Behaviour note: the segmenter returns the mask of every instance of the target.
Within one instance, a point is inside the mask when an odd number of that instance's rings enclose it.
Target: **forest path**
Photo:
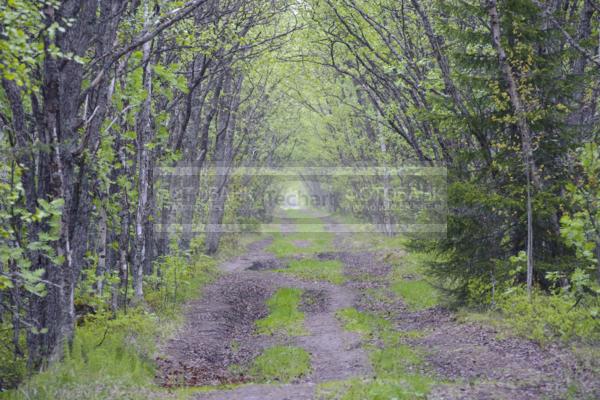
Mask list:
[[[282,260],[265,250],[273,240],[265,239],[249,245],[245,253],[219,265],[222,275],[217,281],[205,288],[203,297],[191,303],[186,310],[186,323],[175,337],[162,349],[162,355],[158,359],[159,369],[158,380],[167,387],[183,384],[190,386],[204,386],[242,383],[243,385],[232,390],[222,390],[196,394],[194,399],[315,399],[315,389],[319,383],[354,378],[368,378],[373,376],[367,353],[361,346],[362,342],[359,334],[344,330],[335,315],[337,310],[354,306],[358,292],[351,287],[315,280],[304,280],[272,271],[284,267],[289,260],[305,258],[311,255],[291,254]],[[245,383],[245,379],[231,370],[231,365],[247,365],[265,349],[275,345],[283,345],[304,348],[310,355],[311,373],[291,384],[275,385]],[[309,304],[301,310],[305,313],[304,326],[305,334],[299,336],[255,335],[255,321],[269,315],[264,302],[280,288],[297,288],[310,295]],[[283,237],[294,233],[293,224],[284,223],[281,230]],[[290,240],[301,250],[310,240]]]
[[[163,355],[158,359],[159,369],[158,380],[165,386],[202,386],[202,391],[193,394],[192,399],[273,400],[398,398],[463,399],[585,399],[600,398],[600,384],[594,371],[581,363],[568,351],[556,345],[542,347],[528,340],[512,337],[503,337],[493,328],[482,324],[458,322],[454,314],[439,306],[417,311],[408,308],[401,299],[390,294],[389,279],[392,268],[386,261],[386,255],[348,239],[350,235],[334,231],[329,218],[323,220],[333,239],[322,251],[307,251],[311,234],[299,240],[288,224],[275,244],[272,238],[250,244],[246,253],[220,265],[223,276],[205,289],[202,297],[188,306],[185,326],[162,350]],[[337,310],[355,308],[361,312],[383,316],[403,339],[398,348],[417,352],[424,359],[420,365],[411,365],[411,355],[402,353],[398,356],[408,358],[397,360],[403,371],[399,378],[388,374],[386,368],[396,373],[397,366],[382,364],[373,367],[369,355],[373,346],[381,346],[380,341],[345,330],[336,315]],[[310,353],[311,373],[285,384],[257,384],[234,366],[247,366],[266,349],[277,345],[300,347]],[[256,321],[270,314],[265,302],[280,288],[297,288],[311,294],[311,305],[303,308],[306,334],[298,336],[260,335],[256,334]],[[342,263],[345,280],[341,285],[313,279],[301,279],[282,272],[296,260],[338,261]],[[356,385],[364,385],[345,398],[343,392],[324,392],[322,383],[345,382],[345,390]],[[296,246],[297,250],[279,258],[269,252],[283,239]],[[420,379],[430,381],[426,396],[411,392],[414,381]],[[384,352],[395,352],[397,348],[383,348]],[[218,388],[231,383],[231,388]],[[388,384],[394,378],[398,383]]]

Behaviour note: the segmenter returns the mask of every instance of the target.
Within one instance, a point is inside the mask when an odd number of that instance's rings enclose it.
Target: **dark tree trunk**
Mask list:
[[[231,168],[233,159],[233,143],[236,126],[237,113],[240,103],[240,93],[243,80],[242,76],[233,77],[232,72],[228,72],[224,78],[223,89],[219,109],[219,114],[217,124],[217,135],[215,143],[215,150],[214,165],[217,170],[214,181],[213,194],[210,205],[206,236],[206,249],[208,254],[212,254],[217,251],[221,237],[222,231],[220,227],[223,220],[225,210],[229,177],[229,169]]]

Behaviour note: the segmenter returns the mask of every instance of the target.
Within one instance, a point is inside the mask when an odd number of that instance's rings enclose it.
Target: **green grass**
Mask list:
[[[35,376],[20,386],[18,390],[3,393],[2,398],[11,399],[74,399],[78,398],[95,399],[118,398],[144,398],[153,384],[154,373],[150,355],[154,349],[155,337],[158,333],[156,317],[145,314],[139,310],[135,310],[128,315],[119,315],[114,321],[106,318],[85,325],[77,329],[72,351],[68,352],[63,362],[54,365],[49,369]],[[102,342],[105,330],[106,336]]]
[[[411,400],[416,399],[425,399],[435,381],[433,378],[415,372],[415,368],[423,364],[422,356],[406,345],[396,345],[370,351],[370,358],[375,374],[375,378],[370,380],[351,379],[346,381],[325,383],[319,386],[317,392],[318,398],[325,399],[360,400],[399,399]]]
[[[431,384],[427,379],[417,375],[409,375],[392,379],[377,379],[369,380],[351,379],[346,381],[336,382],[329,382],[319,385],[317,389],[317,398],[325,400],[390,400],[394,399],[399,400],[405,400],[426,399],[430,388]]]
[[[344,243],[348,246],[356,250],[366,250],[370,251],[379,250],[394,250],[405,248],[408,241],[408,238],[402,235],[398,235],[391,237],[385,235],[379,232],[355,232],[345,237]],[[337,214],[333,216],[337,224],[358,224],[356,225],[370,224],[367,221],[347,214]]]
[[[312,254],[331,250],[334,236],[331,232],[327,232],[325,225],[321,219],[311,216],[309,212],[305,210],[295,210],[292,209],[283,211],[283,217],[291,219],[289,223],[294,225],[294,232],[286,233],[273,233],[273,242],[265,249],[280,258],[298,254]]]
[[[271,382],[275,381],[284,383],[288,383],[308,375],[311,369],[310,356],[304,349],[296,347],[280,346],[275,346],[265,350],[262,354],[255,359],[248,370],[248,374],[257,382]]]
[[[129,309],[127,314],[120,312],[114,317],[108,312],[99,311],[88,316],[84,323],[76,328],[74,341],[71,351],[67,349],[64,360],[26,380],[18,388],[0,394],[1,399],[69,400],[74,399],[143,399],[163,397],[167,394],[166,390],[156,385],[154,360],[157,344],[174,332],[182,321],[182,305],[187,301],[198,296],[203,286],[212,281],[217,275],[214,259],[199,256],[194,263],[184,262],[178,255],[165,258],[160,282],[149,279],[145,288],[146,305]],[[176,398],[181,394],[177,392],[172,394]]]
[[[380,336],[384,333],[392,332],[393,328],[390,322],[374,314],[361,312],[353,308],[347,308],[337,311],[336,314],[337,318],[342,322],[345,329],[352,332],[356,332],[367,338],[373,338],[376,336]]]
[[[401,297],[410,309],[417,310],[429,308],[439,304],[439,293],[433,286],[423,279],[424,272],[428,263],[434,260],[434,256],[429,253],[414,251],[408,252],[404,250],[407,245],[408,239],[402,236],[388,237],[379,233],[370,234],[356,233],[351,236],[351,243],[356,243],[356,247],[367,244],[370,249],[389,250],[384,260],[391,264],[393,268],[389,277],[390,287],[394,293]],[[338,221],[349,223],[358,223],[354,219],[343,216],[337,216]]]
[[[430,308],[436,306],[439,302],[438,293],[434,287],[424,280],[404,280],[392,284],[391,289],[402,298],[409,308],[413,310],[420,310]]]
[[[288,220],[284,222],[294,225],[294,232],[305,233],[326,232],[326,228],[325,225],[321,219],[299,211],[292,210],[288,210],[285,216]]]
[[[423,364],[422,357],[417,352],[407,345],[400,344],[395,346],[376,350],[370,353],[370,358],[375,370],[376,374],[380,377],[388,378],[397,376],[405,373],[412,368]]]
[[[272,335],[277,334],[285,334],[295,336],[306,334],[303,324],[304,322],[304,313],[298,310],[299,305],[302,297],[302,290],[295,288],[280,288],[267,302],[270,313],[267,317],[257,321],[256,324],[259,333]]]
[[[277,233],[273,234],[273,242],[265,250],[280,258],[298,254],[312,254],[329,251],[331,250],[334,236],[332,233],[326,232],[294,232],[296,233],[285,234]],[[309,245],[301,245],[301,246],[293,242],[305,242]]]
[[[426,397],[435,380],[419,373],[416,369],[424,363],[420,352],[402,342],[405,337],[417,337],[419,333],[414,331],[403,333],[396,331],[391,322],[374,314],[361,312],[353,308],[348,308],[337,311],[336,315],[347,330],[359,333],[370,342],[366,347],[369,352],[369,357],[375,373],[374,379],[368,380],[353,379],[339,382],[330,382],[320,385],[317,392],[320,399],[364,400],[395,399],[421,399]]]
[[[357,249],[368,251],[383,251],[387,250],[394,251],[398,249],[404,248],[407,241],[405,237],[399,235],[397,236],[389,237],[383,234],[376,232],[366,233],[360,232],[356,232],[345,238],[345,244],[350,247]]]
[[[414,251],[401,254],[390,254],[386,260],[392,265],[393,269],[390,275],[390,287],[395,294],[401,297],[408,307],[412,310],[421,310],[436,306],[441,301],[439,291],[424,279],[424,273],[426,269],[426,265],[434,259],[433,255],[427,253]]]
[[[304,259],[300,260],[294,260],[290,262],[288,268],[277,270],[279,272],[289,274],[306,280],[317,281],[325,281],[336,284],[340,284],[344,283],[346,279],[343,273],[343,263],[338,260],[325,260]]]

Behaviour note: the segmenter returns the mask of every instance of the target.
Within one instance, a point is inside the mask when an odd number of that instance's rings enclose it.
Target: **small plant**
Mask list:
[[[192,263],[185,257],[181,255],[171,255],[165,257],[155,265],[155,269],[154,274],[145,277],[146,286],[152,289],[145,292],[145,300],[153,309],[161,312],[175,314],[177,310],[177,306],[186,300],[194,296],[198,291],[199,287],[210,282],[217,276],[217,272],[214,259],[204,255],[197,256]]]

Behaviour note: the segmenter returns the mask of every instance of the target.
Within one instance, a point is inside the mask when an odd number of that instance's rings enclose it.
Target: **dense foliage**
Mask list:
[[[395,181],[394,168],[410,165],[447,168],[447,235],[411,241],[412,247],[436,256],[428,258],[429,272],[464,305],[515,307],[518,314],[532,315],[546,303],[541,296],[552,295],[557,320],[576,321],[559,336],[589,336],[598,332],[600,287],[600,143],[597,103],[600,79],[599,4],[594,0],[401,0],[195,0],[185,1],[147,0],[10,0],[0,3],[0,321],[1,359],[11,359],[12,376],[0,379],[0,389],[15,384],[24,374],[65,356],[65,348],[74,347],[74,327],[89,314],[109,318],[130,307],[147,306],[160,310],[189,296],[185,289],[189,260],[215,253],[226,236],[215,225],[241,223],[251,227],[269,219],[270,204],[264,196],[272,180],[229,173],[237,166],[279,167],[290,161],[307,166],[383,166],[383,176],[360,176],[324,183],[343,195],[338,210],[377,224],[392,236],[394,223],[411,216],[415,222],[431,221],[431,215],[394,211],[387,193]],[[382,185],[384,197],[364,189]],[[212,166],[223,168],[226,173],[210,173]]]
[[[448,237],[432,241],[414,240],[414,247],[438,253],[438,261],[431,262],[431,272],[461,300],[481,304],[495,304],[495,295],[523,283],[530,292],[535,288],[548,292],[563,292],[576,297],[573,303],[584,296],[592,303],[589,313],[597,314],[598,280],[600,276],[597,167],[599,157],[597,105],[598,59],[598,6],[592,1],[575,2],[503,1],[325,1],[315,1],[305,11],[310,24],[310,47],[301,52],[303,58],[330,69],[328,94],[310,107],[324,114],[322,129],[330,159],[348,163],[367,160],[380,165],[406,165],[445,166],[448,170]],[[385,215],[360,208],[360,201],[345,208],[374,222],[385,221]],[[367,184],[355,179],[353,184],[362,188]]]
[[[286,35],[297,28],[285,2],[204,1],[172,2],[76,1],[11,1],[0,4],[0,78],[1,161],[0,166],[0,297],[3,345],[12,349],[16,358],[26,357],[31,370],[61,357],[65,346],[72,344],[75,324],[86,314],[114,313],[143,302],[158,308],[171,296],[180,296],[187,282],[183,270],[190,254],[215,253],[223,233],[203,228],[203,224],[217,224],[232,218],[244,206],[247,218],[259,217],[253,204],[226,203],[228,190],[260,191],[263,183],[221,175],[198,174],[202,168],[217,164],[228,169],[243,163],[278,165],[288,145],[288,138],[278,133],[269,118],[286,105],[275,91],[282,77],[273,74],[268,61],[270,52],[281,46]],[[169,286],[171,271],[163,265],[180,265],[177,290]]]

